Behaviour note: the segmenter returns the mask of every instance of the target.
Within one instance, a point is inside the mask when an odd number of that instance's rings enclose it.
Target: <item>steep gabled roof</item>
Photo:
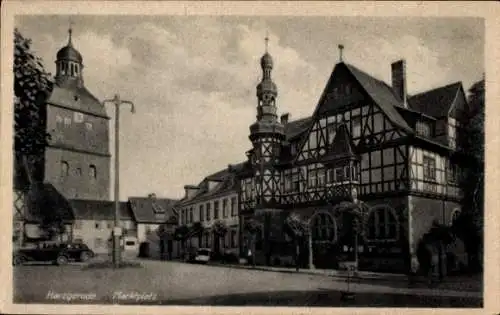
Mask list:
[[[115,207],[114,202],[110,201],[100,200],[92,200],[74,199],[70,199],[69,201],[72,207],[75,219],[84,220],[113,220],[115,213]],[[120,220],[134,220],[133,214],[129,206],[128,202],[120,202],[119,207],[119,212]]]
[[[175,199],[161,198],[139,197],[130,197],[129,200],[130,206],[137,223],[164,223],[168,218],[174,214],[173,208],[179,201]]]
[[[448,112],[454,101],[462,85],[461,82],[457,82],[412,96],[408,98],[409,107],[415,110],[437,118],[448,116]]]
[[[199,189],[191,198],[186,198],[182,200],[178,205],[180,207],[194,202],[201,201],[226,193],[236,190],[237,186],[237,181],[235,177],[235,173],[243,171],[245,166],[246,161],[241,163],[231,165],[232,170],[231,171],[227,168],[224,169],[208,176],[198,185]],[[211,190],[207,190],[203,184],[206,179],[210,180],[219,181]]]
[[[71,84],[61,85],[55,85],[46,103],[66,108],[92,114],[104,118],[109,118],[106,113],[105,107],[101,103],[88,89],[83,86],[78,86],[72,82]]]
[[[57,214],[62,221],[67,222],[72,221],[74,217],[72,206],[66,198],[50,183],[34,183],[30,190],[30,196],[31,206],[26,207],[25,216],[25,220],[32,222],[42,222],[42,212],[48,209],[55,209],[52,211],[57,211]]]
[[[395,95],[392,88],[384,82],[375,78],[368,74],[349,64],[344,64],[372,99],[381,109],[385,113],[389,120],[397,126],[409,132],[413,132],[406,122],[396,109],[397,106],[401,106],[402,102]]]

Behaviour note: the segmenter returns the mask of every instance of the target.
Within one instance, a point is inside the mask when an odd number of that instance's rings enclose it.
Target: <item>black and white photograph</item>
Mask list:
[[[196,14],[189,11],[189,4],[177,14],[139,14],[144,3],[136,3],[139,13],[111,14],[80,12],[15,14],[9,34],[9,69],[13,80],[11,103],[2,103],[2,113],[10,110],[12,123],[11,149],[3,153],[11,158],[10,186],[1,185],[12,196],[10,209],[3,212],[12,232],[8,235],[13,305],[69,305],[286,307],[309,308],[484,308],[485,287],[485,84],[489,74],[485,64],[486,20],[478,16],[345,16],[332,11],[312,16],[268,14]],[[259,2],[257,13],[267,5]]]

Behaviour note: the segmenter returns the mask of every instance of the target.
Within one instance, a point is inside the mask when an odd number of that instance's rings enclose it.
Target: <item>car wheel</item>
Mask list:
[[[84,262],[88,261],[91,257],[91,255],[87,252],[82,252],[80,257],[80,261]]]
[[[58,256],[56,260],[57,265],[63,265],[68,263],[68,258],[66,256],[60,255],[62,256]]]

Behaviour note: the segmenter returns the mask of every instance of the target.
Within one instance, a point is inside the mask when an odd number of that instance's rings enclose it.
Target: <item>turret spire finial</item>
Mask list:
[[[69,20],[69,27],[68,32],[69,36],[68,41],[68,45],[72,45],[72,32],[73,22],[71,18]]]
[[[265,50],[266,54],[268,51],[269,37],[269,33],[270,32],[266,31],[265,44]]]
[[[343,62],[343,51],[344,47],[341,43],[339,46],[338,44],[339,52],[339,61],[342,62]]]

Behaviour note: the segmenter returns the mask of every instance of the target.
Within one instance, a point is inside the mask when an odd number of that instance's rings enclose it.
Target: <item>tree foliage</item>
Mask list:
[[[366,230],[368,215],[368,210],[365,204],[361,202],[355,203],[351,201],[347,201],[340,204],[338,214],[342,215],[344,225],[348,225],[343,227],[344,232],[349,235],[355,233],[363,239],[367,238],[366,237]]]
[[[17,165],[23,156],[28,156],[35,169],[35,175],[37,180],[43,180],[43,173],[38,166],[39,160],[43,158],[44,152],[49,136],[45,129],[45,118],[44,103],[47,97],[51,92],[53,84],[50,78],[50,74],[45,71],[42,60],[31,51],[31,40],[26,38],[16,29],[14,31],[14,62],[13,66],[14,84],[14,148]]]
[[[227,233],[228,229],[227,225],[223,222],[225,221],[218,220],[214,223],[213,227],[214,233],[218,236],[223,236]]]
[[[297,215],[293,214],[291,214],[285,219],[284,224],[284,231],[293,239],[299,239],[303,238],[309,234],[307,233],[310,233],[309,223],[306,221],[302,219]]]
[[[257,234],[262,229],[262,225],[260,222],[253,218],[252,218],[245,221],[244,230],[250,234],[253,235]]]
[[[468,101],[470,110],[469,119],[463,130],[462,147],[462,152],[465,157],[465,161],[460,178],[460,183],[463,193],[462,203],[463,207],[460,215],[453,224],[453,233],[463,240],[470,257],[474,257],[473,260],[477,258],[481,249],[481,241],[483,233],[484,217],[484,166],[485,134],[484,130],[485,122],[485,83],[484,79],[472,85]],[[477,264],[478,262],[471,261],[471,263]]]

